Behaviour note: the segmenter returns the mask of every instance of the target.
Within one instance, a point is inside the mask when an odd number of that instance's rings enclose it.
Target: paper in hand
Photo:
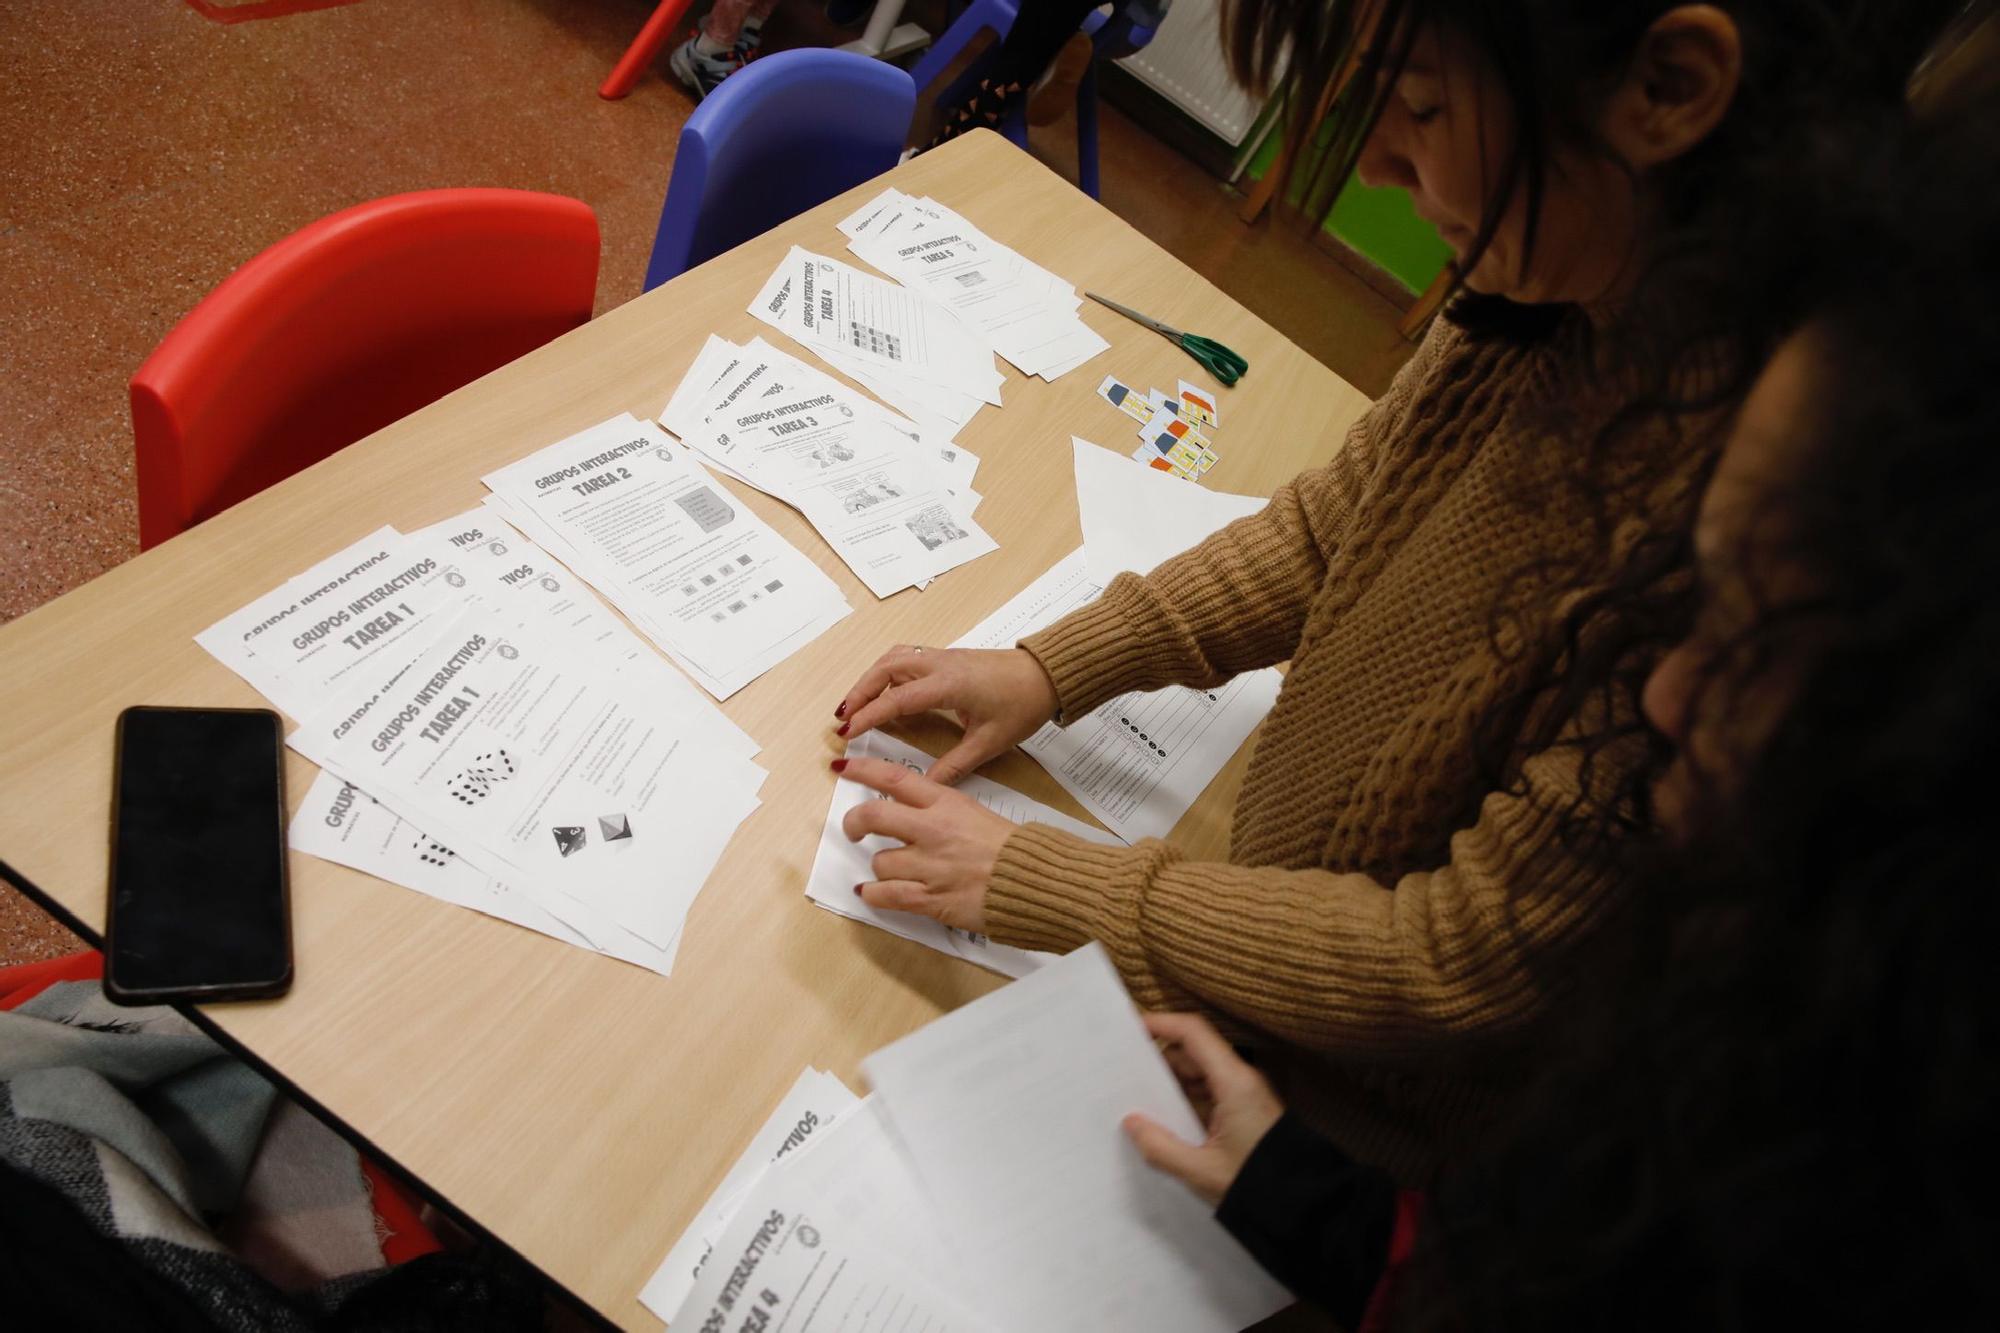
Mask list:
[[[1182,1183],[1147,1166],[1120,1128],[1125,1115],[1140,1112],[1192,1143],[1206,1133],[1145,1028],[1101,945],[1092,943],[868,1056],[862,1066],[966,1270],[967,1280],[999,1327],[1048,1333],[1093,1333],[1113,1326],[1159,1333],[1233,1333],[1290,1305],[1292,1297],[1262,1269]]]

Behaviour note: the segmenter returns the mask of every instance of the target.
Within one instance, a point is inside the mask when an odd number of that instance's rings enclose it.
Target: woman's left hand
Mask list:
[[[906,844],[878,852],[872,860],[876,880],[856,887],[864,901],[873,907],[915,912],[967,931],[985,933],[984,900],[1001,848],[1016,826],[955,789],[937,783],[898,763],[872,757],[833,761],[834,771],[873,790],[885,799],[864,802],[845,813],[841,829],[852,842],[877,833]]]

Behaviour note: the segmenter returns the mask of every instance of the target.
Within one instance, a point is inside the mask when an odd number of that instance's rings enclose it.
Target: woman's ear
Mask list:
[[[1742,53],[1740,32],[1730,16],[1712,4],[1677,5],[1658,18],[1645,32],[1624,74],[1607,103],[1600,129],[1605,141],[1630,167],[1642,171],[1686,154],[1713,133],[1733,103],[1741,77]]]

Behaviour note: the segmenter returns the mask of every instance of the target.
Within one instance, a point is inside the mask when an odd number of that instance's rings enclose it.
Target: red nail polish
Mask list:
[[[833,772],[838,773],[844,772],[849,761],[845,758],[831,760],[830,767]]]
[[[843,737],[848,734],[850,723],[843,722],[841,726],[836,729],[836,734]]]
[[[863,895],[863,886],[858,884],[854,888],[854,892],[858,897]]]
[[[834,709],[834,714],[837,719],[845,719],[847,711],[847,706],[844,700]]]

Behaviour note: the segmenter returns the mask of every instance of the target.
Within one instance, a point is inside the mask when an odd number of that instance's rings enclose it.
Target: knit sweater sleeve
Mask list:
[[[1214,687],[1238,674],[1286,661],[1298,645],[1308,610],[1326,580],[1328,568],[1355,517],[1361,493],[1413,398],[1428,384],[1456,336],[1442,320],[1384,395],[1354,427],[1330,463],[1304,473],[1278,490],[1264,510],[1236,521],[1144,576],[1121,573],[1100,598],[1020,641],[1055,683],[1062,718],[1077,718],[1120,694],[1169,686]]]
[[[1525,768],[1525,791],[1489,794],[1474,824],[1452,837],[1449,863],[1384,884],[1362,874],[1252,867],[1192,861],[1157,839],[1122,848],[1095,845],[1045,826],[1023,826],[1003,846],[986,900],[987,932],[1008,945],[1063,952],[1096,938],[1107,946],[1136,1002],[1147,1009],[1204,1009],[1304,1047],[1390,1063],[1420,1064],[1476,1046],[1527,1019],[1540,1004],[1537,961],[1582,935],[1605,905],[1607,883],[1601,868],[1558,835],[1575,790],[1580,759],[1566,747],[1532,757]]]

